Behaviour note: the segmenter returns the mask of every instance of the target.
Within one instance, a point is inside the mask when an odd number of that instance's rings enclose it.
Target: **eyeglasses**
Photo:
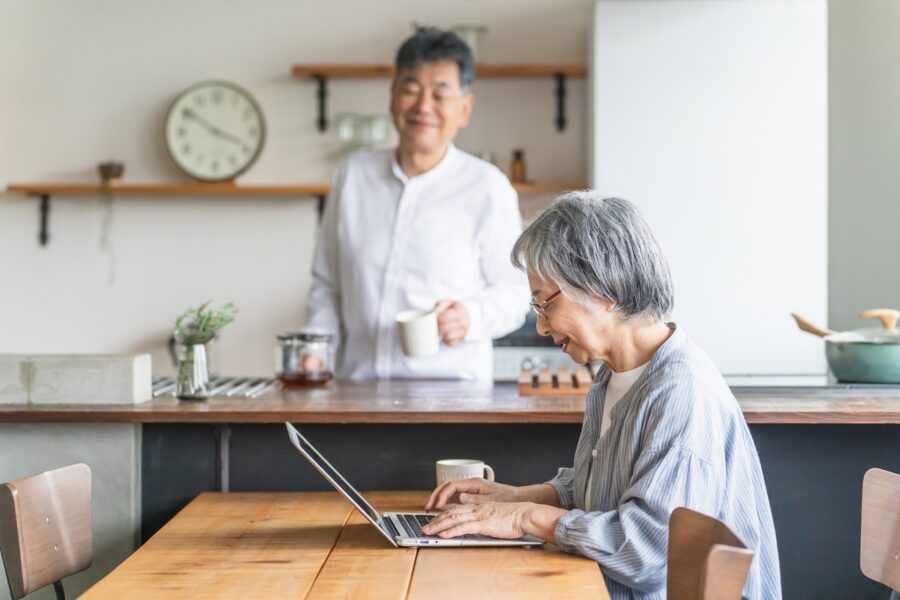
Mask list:
[[[558,290],[546,298],[542,303],[538,303],[533,299],[531,300],[530,305],[533,311],[538,315],[546,319],[548,318],[546,311],[546,307],[561,294],[561,290]]]

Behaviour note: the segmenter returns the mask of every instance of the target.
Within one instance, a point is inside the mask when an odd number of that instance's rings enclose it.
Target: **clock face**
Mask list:
[[[166,120],[165,136],[168,152],[176,164],[190,176],[203,181],[223,181],[231,179],[248,169],[260,155],[265,139],[265,122],[259,105],[247,91],[233,84],[222,81],[209,81],[196,84],[183,92],[172,104]]]

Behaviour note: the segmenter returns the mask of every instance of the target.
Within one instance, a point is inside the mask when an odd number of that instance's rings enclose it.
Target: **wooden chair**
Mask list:
[[[667,599],[672,600],[740,600],[754,552],[746,547],[728,527],[717,519],[689,509],[681,507],[674,510],[670,518],[669,531],[667,587]]]
[[[865,576],[889,587],[893,592],[891,599],[900,599],[900,475],[881,469],[874,468],[867,471],[864,477],[862,495],[861,539],[860,552],[860,567]]]
[[[53,582],[57,598],[66,598],[60,579],[88,568],[92,560],[91,470],[86,464],[74,464],[69,466],[12,481],[0,486],[0,549],[13,600],[20,598]]]

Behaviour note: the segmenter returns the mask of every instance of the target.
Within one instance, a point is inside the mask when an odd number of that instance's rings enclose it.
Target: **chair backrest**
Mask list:
[[[673,510],[669,525],[667,596],[669,600],[740,600],[754,552],[746,547],[738,537],[722,522],[710,516],[683,507]]]
[[[91,470],[86,464],[76,464],[12,481],[0,486],[0,548],[14,600],[88,567],[92,561]]]
[[[867,471],[864,477],[862,498],[860,567],[864,575],[887,586],[893,590],[900,591],[900,475],[881,469],[874,468]]]

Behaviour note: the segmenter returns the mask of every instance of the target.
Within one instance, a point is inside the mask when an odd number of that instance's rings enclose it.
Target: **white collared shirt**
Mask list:
[[[362,151],[352,154],[337,171],[321,224],[313,264],[313,284],[307,304],[308,321],[304,331],[331,334],[341,341],[338,354],[338,375],[351,379],[436,378],[491,380],[493,376],[492,341],[520,327],[528,310],[529,295],[526,276],[510,264],[510,251],[522,228],[517,195],[504,174],[493,165],[450,146],[443,160],[430,171],[409,179],[396,161],[394,150]],[[426,357],[406,357],[401,351],[395,316],[406,309],[431,310],[439,298],[461,301],[469,311],[470,325],[465,341],[451,347],[442,343],[438,354]]]

